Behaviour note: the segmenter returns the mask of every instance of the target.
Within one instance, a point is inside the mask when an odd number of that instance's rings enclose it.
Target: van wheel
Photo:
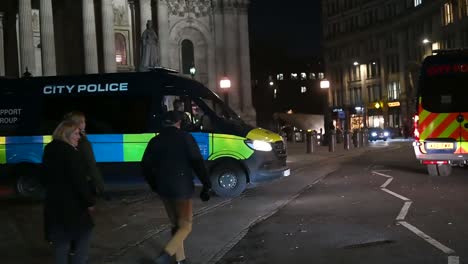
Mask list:
[[[449,176],[451,173],[452,172],[452,168],[450,164],[428,164],[427,167],[428,172],[430,176]]]
[[[210,175],[210,180],[212,184],[212,189],[218,196],[223,197],[236,197],[240,195],[245,189],[247,184],[246,175],[244,171],[238,165],[233,162],[223,162],[215,167],[212,171]]]
[[[24,198],[35,199],[39,200],[44,198],[45,191],[43,186],[40,181],[38,173],[39,173],[39,169],[36,165],[28,164],[21,164],[15,169],[16,179],[16,188],[17,194]]]

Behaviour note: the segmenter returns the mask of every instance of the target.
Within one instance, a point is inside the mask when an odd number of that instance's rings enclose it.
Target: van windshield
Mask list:
[[[236,122],[243,123],[242,119],[231,109],[226,105],[220,101],[213,97],[212,98],[208,98],[204,97],[206,98],[200,98],[201,101],[203,101],[204,105],[212,111],[217,117],[225,120],[234,121]]]
[[[422,107],[428,111],[437,113],[460,112],[468,112],[468,89],[466,85],[468,82],[468,73],[458,73],[456,74],[443,74],[432,76],[428,76],[426,75],[421,79],[420,88],[422,100]]]

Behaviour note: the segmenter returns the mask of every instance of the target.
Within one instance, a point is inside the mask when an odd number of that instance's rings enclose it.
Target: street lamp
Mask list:
[[[320,88],[323,89],[327,89],[324,106],[324,125],[325,133],[327,136],[327,140],[330,134],[330,124],[331,122],[329,114],[328,103],[328,90],[330,87],[330,81],[325,78],[320,81]]]
[[[196,69],[194,65],[192,65],[189,70],[191,76],[193,80],[196,73]]]
[[[228,90],[231,88],[231,82],[229,78],[225,76],[220,80],[220,87],[224,92],[224,100],[228,106],[229,104]]]

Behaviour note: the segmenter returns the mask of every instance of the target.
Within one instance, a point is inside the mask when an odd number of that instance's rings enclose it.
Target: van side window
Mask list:
[[[168,111],[178,111],[182,113],[183,113],[183,118],[181,124],[181,129],[188,131],[192,131],[193,130],[193,126],[192,115],[189,107],[190,105],[188,100],[189,100],[187,96],[171,95],[165,95],[162,100],[163,105],[163,109],[165,109]]]
[[[151,109],[152,99],[148,96],[118,96],[92,95],[92,96],[60,97],[50,97],[44,98],[43,105],[43,110],[41,114],[41,129],[43,134],[51,134],[57,125],[62,119],[65,114],[71,111],[81,111],[86,115],[87,125],[86,129],[89,134],[120,134],[147,133],[149,128],[149,123],[151,116]]]

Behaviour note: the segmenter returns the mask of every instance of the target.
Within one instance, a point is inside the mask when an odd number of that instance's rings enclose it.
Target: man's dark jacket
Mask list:
[[[193,171],[197,175],[204,187],[211,188],[204,163],[203,158],[200,153],[200,149],[191,134],[175,127],[170,126],[162,129],[158,135],[151,139],[146,148],[142,161],[143,175],[153,190],[163,198],[174,199],[188,199],[192,198],[194,191],[194,178]]]
[[[77,150],[68,143],[58,140],[54,140],[45,146],[43,158],[44,180],[46,191],[44,210],[44,221],[46,232],[46,237],[53,240],[65,237],[76,237],[80,234],[89,230],[93,227],[94,223],[88,211],[88,207],[94,206],[95,202],[87,183],[83,161],[81,156]]]

